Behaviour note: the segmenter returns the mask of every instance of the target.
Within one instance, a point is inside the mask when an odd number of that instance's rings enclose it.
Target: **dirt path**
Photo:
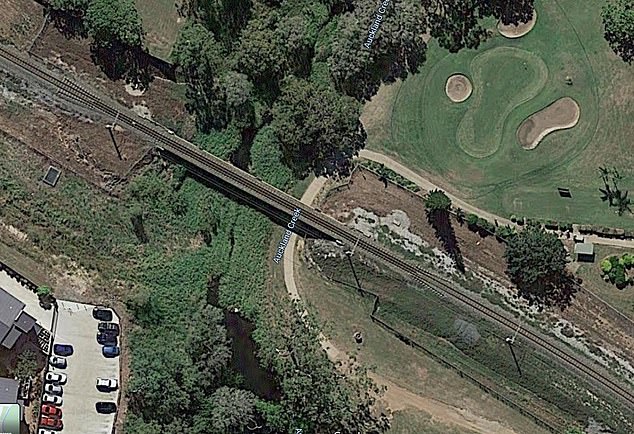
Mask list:
[[[377,162],[381,164],[418,185],[421,189],[429,191],[436,189],[442,189],[451,200],[454,206],[461,208],[468,213],[473,213],[492,222],[496,221],[502,225],[509,225],[512,227],[518,227],[518,225],[505,218],[489,212],[467,203],[430,181],[424,178],[415,172],[399,163],[391,158],[380,153],[365,149],[360,151],[359,157]],[[614,246],[626,248],[634,248],[634,240],[615,239],[603,238],[596,235],[585,235],[586,241],[598,244]],[[577,225],[574,226],[577,233]]]
[[[386,392],[381,398],[393,412],[410,408],[423,411],[431,415],[432,420],[439,423],[456,426],[484,434],[520,434],[502,425],[498,422],[489,420],[476,415],[467,409],[459,408],[446,404],[440,401],[418,395],[395,384],[385,377],[371,372],[370,376],[376,384],[386,386]],[[299,240],[294,233],[290,239],[284,254],[283,263],[284,281],[290,297],[294,300],[301,300],[295,280],[296,245],[300,245],[299,249],[303,248],[303,240]],[[309,205],[313,203],[325,185],[327,180],[323,178],[317,178],[309,186],[301,198],[301,202]],[[321,345],[332,362],[346,360],[345,354],[334,346],[332,342],[324,335],[320,333],[319,337]],[[303,316],[308,313],[304,309]]]

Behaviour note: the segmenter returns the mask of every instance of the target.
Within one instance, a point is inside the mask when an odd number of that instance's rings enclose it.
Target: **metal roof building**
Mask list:
[[[0,342],[4,348],[11,349],[22,335],[31,331],[36,323],[36,319],[23,311],[25,304],[1,288],[0,289]]]

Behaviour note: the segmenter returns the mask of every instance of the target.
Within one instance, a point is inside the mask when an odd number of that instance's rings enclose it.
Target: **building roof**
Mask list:
[[[4,324],[0,322],[0,343],[1,343],[9,332],[11,328],[11,326]]]
[[[0,402],[5,403],[17,403],[18,392],[19,388],[19,383],[17,380],[6,378],[0,378]]]
[[[13,326],[2,342],[2,346],[8,349],[11,349],[15,344],[18,339],[22,334],[22,332],[14,326]]]
[[[594,254],[593,243],[576,243],[575,246],[574,252],[577,254],[588,255],[592,255]]]
[[[17,328],[26,333],[30,332],[30,331],[36,323],[36,319],[24,311],[23,310],[16,320],[14,324]]]
[[[0,322],[10,327],[14,322],[20,313],[24,308],[25,304],[1,288],[0,289]]]

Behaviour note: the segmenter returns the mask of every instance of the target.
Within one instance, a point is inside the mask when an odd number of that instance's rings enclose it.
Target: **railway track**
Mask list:
[[[634,405],[634,393],[623,383],[616,380],[602,368],[591,362],[577,358],[574,354],[549,338],[544,337],[512,318],[484,304],[469,294],[456,289],[452,283],[399,257],[374,242],[359,238],[358,234],[332,218],[304,205],[293,197],[263,182],[251,175],[208,153],[162,128],[134,114],[128,109],[106,98],[99,96],[80,85],[58,75],[5,47],[0,45],[0,57],[25,71],[37,79],[55,87],[59,93],[87,108],[109,116],[156,143],[160,149],[173,154],[201,171],[239,188],[244,194],[240,197],[249,203],[249,196],[258,198],[279,211],[291,216],[295,207],[302,210],[301,219],[303,223],[334,239],[339,239],[353,245],[357,243],[356,249],[394,268],[414,281],[435,292],[448,296],[511,331],[519,330],[518,334],[535,347],[552,356],[605,391],[611,393],[628,406]]]

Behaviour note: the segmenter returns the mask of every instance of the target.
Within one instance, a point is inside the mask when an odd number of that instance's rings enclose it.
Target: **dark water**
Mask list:
[[[261,398],[269,400],[279,400],[282,395],[274,375],[260,366],[256,354],[256,345],[251,336],[251,334],[255,328],[253,324],[246,320],[236,313],[232,312],[225,312],[225,324],[227,328],[227,334],[231,341],[232,359],[232,366],[244,379],[244,387],[252,392]]]

